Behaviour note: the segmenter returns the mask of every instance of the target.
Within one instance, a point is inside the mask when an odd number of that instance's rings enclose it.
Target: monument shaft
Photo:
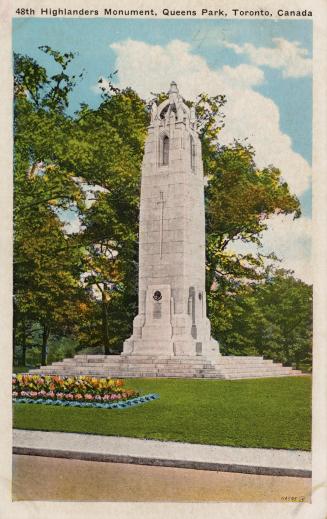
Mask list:
[[[172,82],[169,94],[169,98],[158,107],[153,104],[142,168],[140,214],[139,249],[139,305],[138,314],[133,323],[133,336],[124,343],[124,354],[179,355],[194,355],[216,356],[219,352],[217,342],[210,337],[210,323],[206,315],[205,270],[205,237],[204,186],[201,144],[197,133],[194,109],[188,109],[178,92],[176,84]]]

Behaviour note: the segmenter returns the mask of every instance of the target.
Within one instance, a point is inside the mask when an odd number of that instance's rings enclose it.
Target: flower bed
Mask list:
[[[135,390],[124,388],[124,381],[119,379],[101,378],[95,378],[88,376],[60,377],[61,376],[44,376],[24,374],[13,375],[12,382],[12,391],[13,401],[17,403],[28,403],[62,405],[70,405],[76,407],[125,408],[159,398],[156,394],[141,396]]]

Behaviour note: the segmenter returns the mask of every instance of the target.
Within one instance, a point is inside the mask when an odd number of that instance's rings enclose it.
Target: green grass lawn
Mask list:
[[[18,428],[51,431],[62,431],[166,440],[205,444],[252,447],[311,450],[311,377],[276,378],[232,381],[218,380],[152,379],[126,379],[126,387],[133,388],[144,394],[155,392],[160,394],[160,399],[134,408],[121,410],[111,410],[84,408],[75,408],[22,404],[14,404],[14,427]]]

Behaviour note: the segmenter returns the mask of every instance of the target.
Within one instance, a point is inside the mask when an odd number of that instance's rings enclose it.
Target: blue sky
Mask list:
[[[208,91],[210,95],[223,93],[227,95],[226,129],[222,139],[241,138],[247,136],[257,151],[259,167],[272,163],[281,169],[292,190],[300,197],[304,217],[309,219],[311,214],[311,198],[310,175],[312,140],[312,79],[309,69],[312,52],[312,22],[307,20],[268,20],[132,19],[78,19],[56,18],[47,19],[27,18],[13,19],[13,45],[14,51],[34,57],[39,63],[52,67],[52,61],[37,48],[41,45],[48,45],[57,50],[78,52],[70,71],[79,73],[85,68],[85,76],[75,89],[71,97],[71,111],[77,110],[82,101],[94,107],[101,102],[96,87],[98,77],[105,77],[118,68],[117,82],[121,87],[132,86],[144,97],[148,97],[151,90],[168,89],[169,83],[173,78],[184,88],[181,93],[190,98],[203,91]],[[308,233],[302,256],[308,255]],[[195,72],[203,78],[203,82],[196,80]],[[163,62],[168,69],[163,71]]]

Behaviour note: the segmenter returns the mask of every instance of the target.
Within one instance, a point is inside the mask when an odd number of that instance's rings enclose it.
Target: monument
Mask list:
[[[187,106],[180,95],[176,83],[172,82],[170,86],[169,97],[158,106],[152,105],[151,120],[145,145],[141,183],[139,247],[139,279],[138,314],[134,320],[132,337],[125,341],[123,354],[130,355],[166,355],[191,356],[204,355],[209,358],[219,354],[218,343],[210,336],[210,323],[206,314],[205,271],[205,239],[204,184],[201,145],[197,132],[195,110]]]
[[[139,275],[138,314],[134,319],[132,336],[124,341],[122,355],[81,355],[45,366],[30,372],[44,374],[108,376],[113,377],[165,377],[234,379],[298,375],[300,372],[261,357],[237,356],[224,356],[220,354],[218,343],[211,336],[206,310],[205,273],[205,238],[204,183],[201,145],[198,135],[194,108],[189,108],[184,102],[178,90],[176,83],[172,81],[167,99],[158,106],[153,104],[142,166],[139,241]]]

